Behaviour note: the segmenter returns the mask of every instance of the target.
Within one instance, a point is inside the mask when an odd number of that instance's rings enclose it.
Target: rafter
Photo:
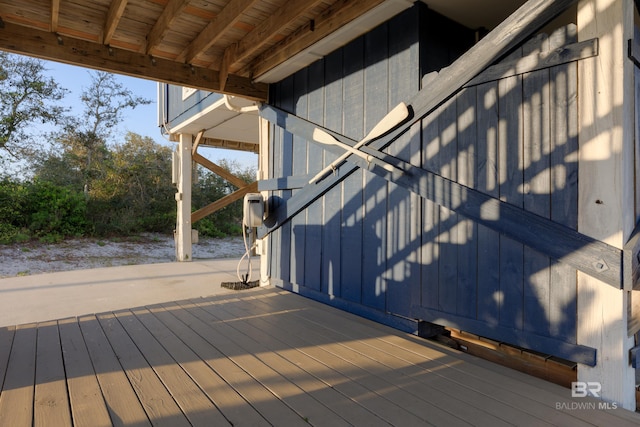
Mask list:
[[[251,74],[256,77],[261,75],[317,42],[380,4],[385,0],[339,0],[312,22],[308,23],[282,41],[265,52],[257,56],[248,67],[244,67],[239,73],[244,74]]]
[[[306,12],[322,2],[322,0],[295,0],[287,2],[287,7],[281,8],[274,14],[269,17],[238,42],[231,45],[225,50],[220,71],[220,76],[221,84],[223,84],[228,73],[234,71],[234,65],[248,57],[262,47],[285,27],[297,19]]]
[[[170,0],[160,16],[147,36],[147,42],[146,53],[149,54],[155,47],[159,45],[166,34],[169,30],[172,23],[178,15],[179,16],[189,3],[189,0]]]
[[[57,32],[58,28],[59,16],[60,4],[60,0],[52,0],[51,3],[51,24],[50,22],[51,28],[51,32]]]
[[[259,0],[232,0],[223,8],[215,19],[209,23],[206,27],[182,53],[178,56],[177,60],[186,63],[190,63],[201,53],[205,51],[216,42],[235,24],[239,21],[243,13],[254,5]]]
[[[220,89],[218,71],[184,64],[160,58],[155,58],[139,53],[64,36],[11,23],[5,22],[0,29],[0,50],[71,64],[81,64],[86,67],[121,74],[148,79],[215,92],[221,92],[256,100],[266,100],[268,86],[264,84],[254,83],[249,79],[235,75],[229,76],[224,91]]]
[[[111,4],[108,12],[107,17],[104,28],[104,33],[103,44],[107,45],[110,43],[124,12],[127,5],[127,0],[114,0]]]

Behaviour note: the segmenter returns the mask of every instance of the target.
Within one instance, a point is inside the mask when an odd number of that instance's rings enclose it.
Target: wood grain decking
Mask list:
[[[199,426],[248,425],[301,426],[355,426],[492,425],[576,426],[581,425],[635,426],[640,424],[640,416],[632,412],[600,408],[601,402],[588,399],[571,399],[569,390],[440,346],[278,289],[263,288],[230,294],[34,324],[0,328],[0,426],[103,426],[116,425]]]

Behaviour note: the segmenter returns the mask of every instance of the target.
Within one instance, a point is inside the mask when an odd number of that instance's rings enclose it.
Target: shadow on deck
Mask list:
[[[209,297],[189,297],[181,301],[141,303],[137,308],[108,309],[102,313],[0,328],[0,425],[89,425],[93,426],[194,425],[264,425],[287,426],[394,425],[398,426],[429,425],[617,425],[639,425],[640,416],[592,399],[572,399],[569,390],[371,322],[283,290],[267,287],[235,292],[218,290],[214,284]]]

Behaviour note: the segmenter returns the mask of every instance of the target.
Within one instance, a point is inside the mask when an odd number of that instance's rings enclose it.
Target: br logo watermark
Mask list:
[[[570,402],[556,402],[556,410],[606,410],[617,409],[618,404],[614,402],[608,402],[602,401],[598,402],[588,401],[583,401],[579,402],[574,401]],[[601,397],[602,384],[598,382],[582,382],[578,381],[571,384],[571,398],[584,398],[588,397],[599,398]]]
[[[592,397],[599,398],[602,387],[600,382],[583,382],[577,381],[579,382],[572,382],[571,387],[571,396],[574,398],[581,398],[590,396]]]

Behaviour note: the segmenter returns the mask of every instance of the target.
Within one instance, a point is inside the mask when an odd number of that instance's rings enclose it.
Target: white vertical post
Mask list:
[[[579,0],[577,21],[579,41],[597,37],[599,41],[599,56],[579,61],[579,211],[578,226],[580,232],[622,249],[634,226],[633,167],[634,155],[632,117],[628,117],[634,91],[628,70],[631,65],[625,56],[628,24],[628,17],[633,17],[633,0]],[[601,383],[601,396],[603,400],[615,402],[628,410],[635,410],[634,372],[629,363],[629,350],[635,342],[627,333],[629,292],[609,286],[583,273],[578,273],[578,343],[597,349],[597,364],[593,367],[578,365],[578,380]]]
[[[269,135],[270,123],[265,119],[259,118],[259,151],[258,180],[268,179],[269,175]],[[270,238],[267,234],[264,238],[257,241],[256,251],[260,258],[260,285],[268,285],[270,282],[269,271],[268,267],[271,261],[269,248]],[[261,193],[265,201],[268,197],[268,192],[264,191]],[[269,207],[265,205],[265,214],[267,214]]]
[[[192,165],[192,135],[188,134],[180,134],[178,153],[178,169],[179,171],[176,197],[177,205],[177,220],[175,236],[177,262],[192,261],[191,205]]]

